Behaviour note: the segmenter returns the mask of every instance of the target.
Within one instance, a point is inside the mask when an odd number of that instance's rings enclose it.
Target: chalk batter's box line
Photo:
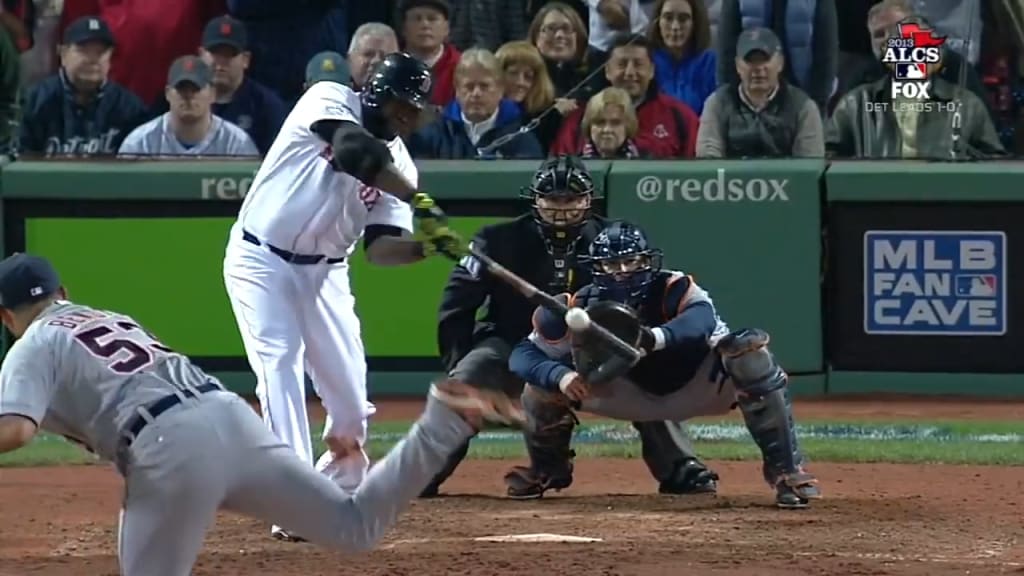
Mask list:
[[[862,246],[863,274],[862,279],[863,301],[862,315],[863,319],[863,327],[865,334],[884,336],[890,335],[895,336],[1003,336],[1007,333],[1008,313],[1008,302],[1007,289],[1008,247],[1007,236],[1004,231],[961,230],[938,230],[934,231],[920,230],[865,230],[862,239]],[[871,269],[868,258],[869,250],[869,241],[872,235],[881,236],[885,235],[892,236],[898,235],[909,236],[966,236],[997,237],[1001,240],[1002,264],[1000,290],[1000,297],[1002,301],[1001,332],[945,332],[910,330],[890,331],[880,332],[870,330],[869,325],[870,312],[869,301],[870,296],[867,283]]]

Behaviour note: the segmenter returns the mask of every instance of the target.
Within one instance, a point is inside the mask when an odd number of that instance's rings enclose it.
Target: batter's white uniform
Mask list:
[[[304,384],[304,367],[309,373],[328,415],[323,435],[357,440],[361,447],[366,441],[368,419],[376,409],[367,401],[365,356],[349,280],[349,262],[336,260],[350,257],[368,224],[390,225],[412,232],[413,216],[411,205],[332,169],[330,146],[310,129],[320,120],[362,121],[359,96],[339,83],[321,82],[310,87],[290,113],[257,172],[228,240],[224,266],[226,287],[250,363],[257,377],[257,392],[266,424],[304,460],[313,462]],[[335,462],[328,449],[315,466],[346,490],[354,490],[364,478],[369,461],[362,448],[357,455]],[[415,186],[418,180],[417,170],[403,142],[397,138],[387,144],[397,168]],[[321,256],[316,263],[304,262]]]

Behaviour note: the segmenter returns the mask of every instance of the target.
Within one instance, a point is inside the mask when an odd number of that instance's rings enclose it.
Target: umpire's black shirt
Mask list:
[[[475,260],[467,256],[455,267],[444,290],[439,312],[438,345],[445,366],[449,371],[481,340],[497,334],[512,347],[531,332],[534,307],[525,297],[481,268]],[[583,227],[575,246],[575,258],[570,258],[570,286],[552,287],[555,274],[554,260],[532,215],[526,214],[511,221],[488,226],[481,229],[472,241],[473,246],[482,250],[501,265],[545,291],[573,293],[591,281],[590,273],[578,265],[578,257],[586,254],[590,243],[607,224],[603,218],[593,216]],[[486,304],[486,308],[478,320],[478,310]]]

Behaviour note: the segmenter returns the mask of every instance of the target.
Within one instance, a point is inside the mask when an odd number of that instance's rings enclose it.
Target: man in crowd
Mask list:
[[[369,77],[374,67],[388,54],[399,51],[398,40],[394,30],[385,24],[374,22],[361,25],[354,33],[348,51],[348,59],[352,77],[353,87],[357,91],[362,89]]]
[[[124,141],[119,151],[119,155],[184,156],[258,156],[259,152],[252,140],[245,131],[232,123],[213,114],[214,90],[212,86],[212,71],[200,58],[193,56],[183,56],[176,60],[170,68],[165,95],[170,105],[170,111],[136,128]]]
[[[826,148],[830,154],[838,157],[926,159],[970,158],[979,159],[1004,156],[1005,150],[997,135],[991,118],[982,100],[972,92],[944,79],[938,72],[944,64],[940,62],[928,65],[927,75],[930,85],[927,98],[923,101],[891,97],[892,76],[888,75],[855,88],[841,98],[828,122],[826,133]],[[912,18],[903,22],[916,24],[923,30],[933,30],[924,18]],[[894,24],[889,31],[891,38],[899,34]]]
[[[324,51],[314,56],[307,65],[304,86],[304,91],[314,84],[321,81],[330,81],[346,85],[351,87],[352,79],[349,67],[343,56],[334,51]]]
[[[740,81],[722,86],[707,99],[701,118],[697,144],[697,156],[703,158],[824,157],[824,139],[822,121],[817,105],[802,90],[783,81],[781,77],[785,64],[781,43],[776,35],[768,28],[752,28],[743,32],[738,39],[735,64]]]
[[[120,49],[113,54],[110,65],[110,78],[138,96],[148,108],[159,102],[166,83],[166,71],[178,56],[192,52],[199,45],[204,24],[210,19],[226,11],[225,0],[184,0],[164,1],[142,0],[64,0],[61,15],[61,30],[82,16],[92,16],[106,21]],[[259,0],[266,5],[270,0]]]
[[[905,20],[919,15],[913,9],[912,0],[882,0],[869,8],[866,15],[867,29],[870,36],[871,52],[848,57],[844,66],[839,75],[839,87],[837,93],[840,97],[859,85],[872,82],[891,75],[891,72],[881,61],[889,35],[896,25]],[[943,65],[937,75],[952,84],[958,84],[962,67],[965,63],[964,57],[958,52],[950,48],[948,40],[943,46]],[[965,87],[980,98],[991,115],[992,111],[987,102],[986,88],[974,67],[968,64],[964,71]]]
[[[414,158],[459,159],[483,157],[532,158],[540,159],[545,156],[535,136],[531,133],[520,134],[497,147],[492,146],[497,140],[519,131],[522,124],[522,112],[518,104],[503,97],[504,90],[502,69],[493,53],[485,49],[473,48],[463,54],[455,70],[456,100],[444,109],[443,116],[413,135],[409,148]]]
[[[111,61],[115,48],[115,40],[107,24],[99,17],[85,16],[66,27],[59,51],[61,66],[59,72],[34,86],[26,96],[21,125],[20,148],[23,153],[51,156],[87,156],[116,154],[122,142],[131,131],[147,119],[147,111],[139,98],[118,83],[109,80]]]
[[[820,111],[825,111],[836,85],[839,44],[836,6],[837,0],[775,0],[760,1],[738,0],[722,0],[718,36],[718,82],[724,84],[737,81],[737,74],[733,63],[736,56],[735,50],[739,36],[746,28],[769,28],[780,38],[787,64],[786,79],[789,85],[801,88],[814,100]]]
[[[262,154],[266,153],[277,134],[288,112],[284,103],[278,95],[258,82],[247,77],[247,71],[250,67],[252,55],[248,48],[247,30],[243,23],[229,16],[222,16],[213,19],[206,25],[199,54],[212,71],[212,85],[215,95],[214,114],[237,125],[248,133]]]
[[[399,11],[402,39],[405,51],[425,63],[431,70],[432,77],[431,104],[443,107],[450,103],[455,97],[454,76],[455,67],[460,58],[460,53],[448,40],[450,31],[449,20],[451,11],[447,0],[404,0]]]
[[[694,156],[699,119],[692,109],[680,101],[661,92],[654,80],[653,45],[644,35],[621,36],[613,43],[605,71],[607,81],[613,86],[625,90],[635,102],[638,122],[638,131],[635,138],[637,147],[642,154],[656,158],[678,158]],[[566,118],[551,150],[552,154],[579,154],[586,140],[580,128],[584,110],[579,109]]]

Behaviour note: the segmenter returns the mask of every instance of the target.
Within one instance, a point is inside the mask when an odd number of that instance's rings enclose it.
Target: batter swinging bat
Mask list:
[[[470,251],[473,256],[480,261],[489,272],[508,284],[522,294],[532,303],[557,313],[563,317],[569,312],[570,308],[553,296],[543,291],[504,267],[477,248],[471,246]],[[625,358],[632,364],[644,356],[644,352],[629,344],[596,322],[584,322],[586,331],[590,331],[599,338],[612,346],[618,354]]]

